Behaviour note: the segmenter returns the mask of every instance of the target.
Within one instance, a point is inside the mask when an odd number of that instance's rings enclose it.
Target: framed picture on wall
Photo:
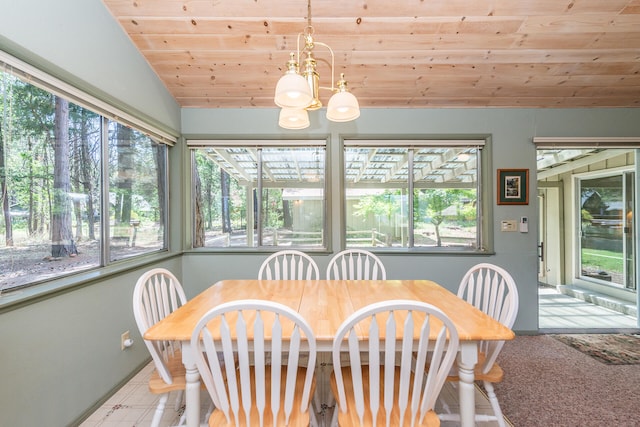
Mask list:
[[[529,192],[528,187],[529,173],[529,169],[498,169],[497,172],[498,189],[497,200],[497,205],[527,205],[529,201]]]

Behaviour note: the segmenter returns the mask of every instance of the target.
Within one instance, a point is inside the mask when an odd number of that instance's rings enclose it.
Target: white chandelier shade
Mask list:
[[[306,79],[297,73],[297,66],[294,60],[294,64],[289,64],[289,69],[278,81],[276,88],[274,101],[279,107],[286,108],[305,108],[313,101],[313,95]]]
[[[330,99],[327,108],[327,119],[336,122],[346,122],[354,120],[360,116],[359,104],[356,97],[351,93],[347,91],[346,87],[347,83],[344,79],[344,74],[342,74],[341,79],[338,83],[338,92],[333,95]]]
[[[282,108],[279,115],[279,126],[286,129],[291,129],[291,130],[307,128],[310,124],[308,113],[304,108]]]

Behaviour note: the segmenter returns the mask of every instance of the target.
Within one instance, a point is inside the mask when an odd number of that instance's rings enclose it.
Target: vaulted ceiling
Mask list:
[[[335,78],[344,73],[350,89],[358,98],[361,108],[482,107],[570,108],[577,107],[640,107],[640,0],[314,0],[310,8],[315,41],[328,44],[335,53]],[[298,35],[307,27],[308,0],[102,0],[180,105],[187,108],[241,108],[274,107],[273,96],[276,83],[285,70],[290,51],[296,51]],[[331,85],[330,53],[320,45],[315,48],[322,87]],[[319,96],[326,106],[330,92],[322,90]]]

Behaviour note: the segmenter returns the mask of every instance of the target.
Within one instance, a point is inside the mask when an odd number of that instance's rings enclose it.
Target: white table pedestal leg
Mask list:
[[[470,427],[475,426],[475,397],[474,374],[474,369],[477,362],[477,342],[464,341],[460,343],[460,351],[458,359],[459,375],[459,385],[458,383],[461,424],[462,427]]]
[[[186,369],[186,386],[185,395],[186,425],[189,427],[200,427],[200,376],[195,364],[195,360],[192,355],[190,344],[183,342],[182,352],[183,362]]]

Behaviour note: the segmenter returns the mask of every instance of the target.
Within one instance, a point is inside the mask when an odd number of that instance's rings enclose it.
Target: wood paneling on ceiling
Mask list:
[[[335,53],[336,80],[342,71],[362,108],[483,107],[571,108],[576,107],[640,107],[640,0],[374,0],[362,1],[314,0],[312,4],[312,21],[315,40],[329,45]],[[307,0],[232,0],[186,1],[164,0],[102,0],[106,6],[181,106],[189,108],[238,108],[275,107],[273,96],[276,83],[285,70],[290,51],[296,51],[297,36],[307,25]],[[322,86],[331,86],[329,52],[318,45],[314,51]],[[321,90],[320,97],[325,105],[331,93]]]

